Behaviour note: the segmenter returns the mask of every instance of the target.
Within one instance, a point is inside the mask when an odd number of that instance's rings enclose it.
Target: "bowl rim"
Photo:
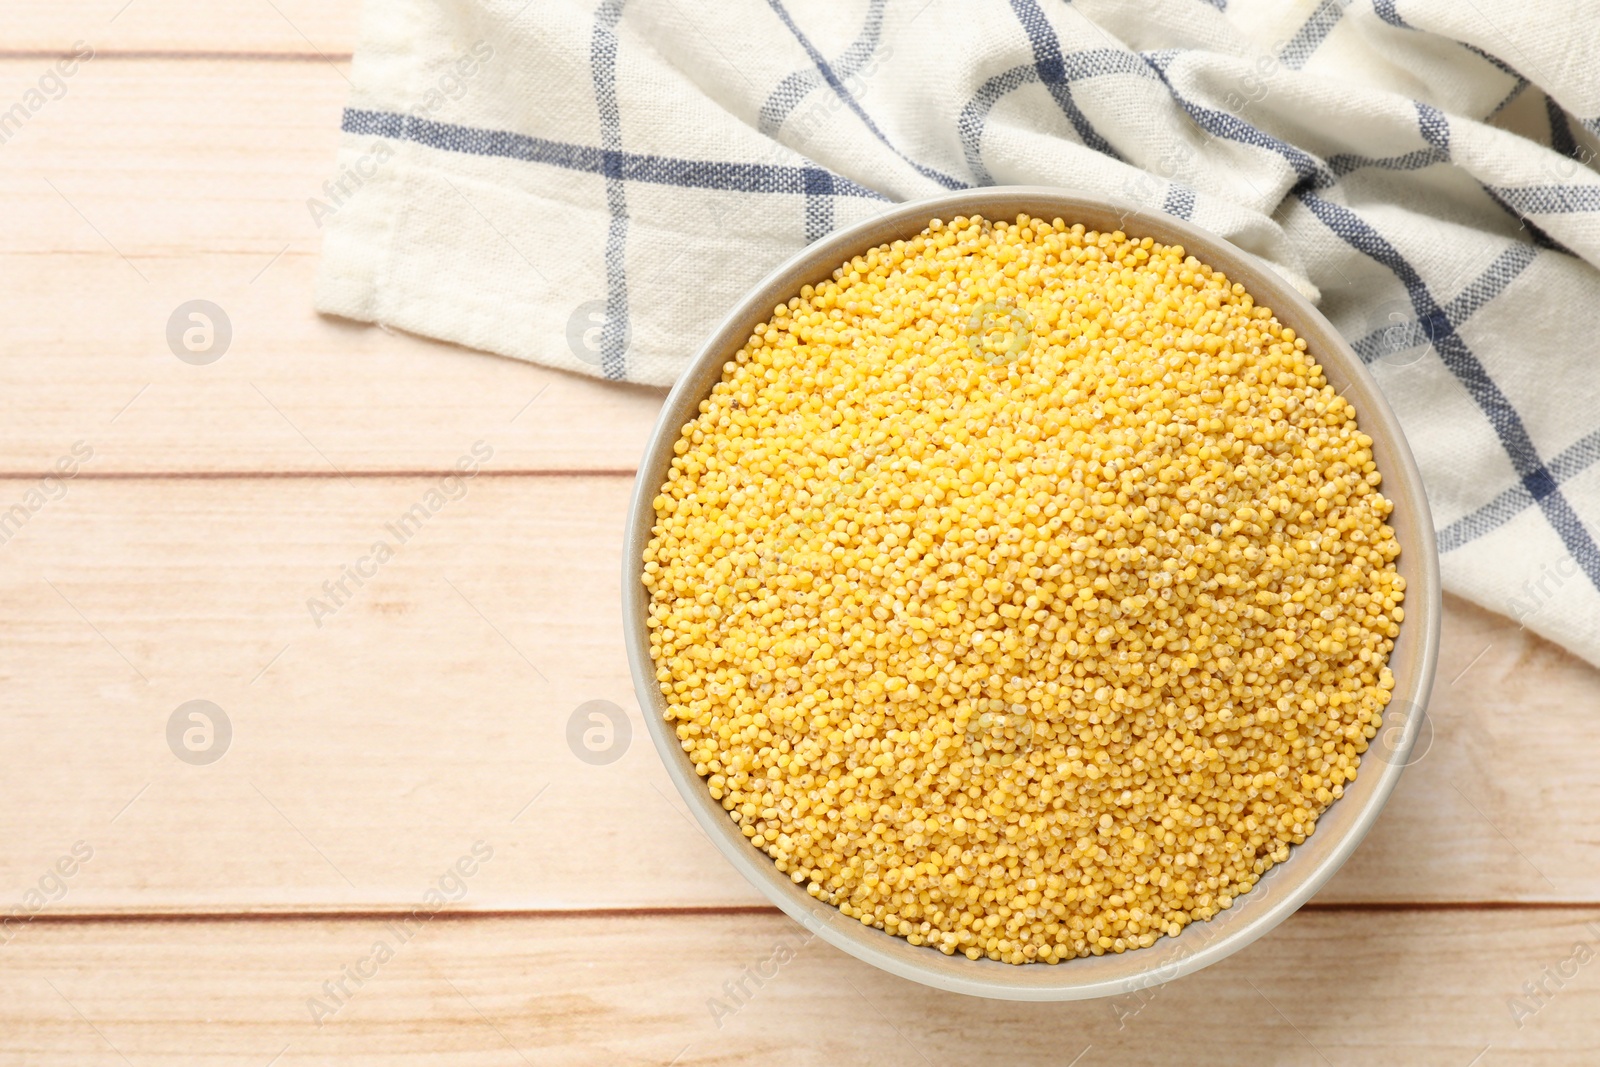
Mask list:
[[[1433,683],[1439,640],[1441,599],[1434,529],[1419,471],[1398,421],[1359,356],[1321,313],[1268,265],[1219,236],[1177,217],[1066,187],[993,186],[905,202],[819,239],[791,256],[751,287],[702,345],[664,402],[639,466],[630,502],[622,564],[622,605],[625,644],[641,713],[663,764],[701,829],[725,857],[776,906],[821,939],[873,966],[932,987],[987,998],[1024,1001],[1063,1001],[1122,995],[1145,990],[1210,965],[1245,947],[1288,918],[1334,875],[1371,829],[1408,763]],[[1144,948],[1047,964],[1015,965],[943,954],[845,916],[832,905],[815,899],[746,840],[696,772],[667,720],[649,649],[642,555],[654,526],[654,501],[674,455],[673,444],[756,324],[769,318],[774,307],[865,250],[919,233],[932,220],[978,215],[997,221],[1019,215],[1082,222],[1089,230],[1117,230],[1175,245],[1238,282],[1308,342],[1308,350],[1356,410],[1361,431],[1371,437],[1401,552],[1399,566],[1407,581],[1405,613],[1389,664],[1396,681],[1390,706],[1406,713],[1396,724],[1387,713],[1352,786],[1320,816],[1315,832],[1225,910]]]

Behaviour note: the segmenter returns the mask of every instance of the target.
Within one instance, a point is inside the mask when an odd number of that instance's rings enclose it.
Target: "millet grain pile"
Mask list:
[[[1014,223],[962,217],[852,259],[757,327],[679,439],[644,560],[651,648],[669,719],[708,787],[751,841],[812,895],[912,943],[1016,964],[1139,948],[1227,907],[1314,830],[1316,819],[1353,779],[1394,684],[1385,664],[1404,614],[1395,540],[1367,438],[1298,338],[1239,286],[1175,247],[1021,216]]]

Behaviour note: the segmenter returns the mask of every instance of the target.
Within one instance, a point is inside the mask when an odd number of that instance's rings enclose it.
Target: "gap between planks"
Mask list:
[[[270,923],[279,922],[379,921],[416,912],[415,906],[341,909],[225,910],[125,911],[45,913],[29,918],[27,925],[127,924],[161,922],[209,923],[232,922]],[[434,921],[628,919],[682,919],[741,916],[777,916],[784,913],[773,905],[685,906],[624,907],[577,909],[520,909],[516,908],[446,909],[430,914]],[[1480,901],[1384,901],[1308,902],[1296,912],[1324,914],[1348,913],[1545,912],[1571,911],[1600,912],[1600,902],[1484,900]]]
[[[321,480],[344,479],[412,479],[437,477],[459,473],[456,467],[441,467],[432,469],[358,470],[288,470],[162,471],[81,471],[72,477],[71,481],[132,481],[306,479]],[[638,472],[632,468],[528,468],[500,470],[480,469],[474,477],[479,479],[538,478],[635,478]],[[30,482],[57,476],[53,470],[37,471],[0,471],[0,481]]]

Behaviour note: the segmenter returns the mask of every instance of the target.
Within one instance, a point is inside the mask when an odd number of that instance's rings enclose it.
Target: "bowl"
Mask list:
[[[1268,267],[1224,240],[1177,217],[1048,187],[989,187],[904,204],[810,244],[757,284],[706,341],[665,402],[640,466],[629,512],[623,567],[623,614],[627,651],[640,708],[665,767],[696,821],[729,862],[781,909],[815,936],[884,971],[941,989],[988,998],[1024,1001],[1075,1000],[1133,994],[1200,969],[1239,951],[1289,917],[1335,874],[1369,831],[1407,764],[1431,688],[1439,638],[1440,592],[1433,525],[1416,464],[1395,417],[1356,353],[1317,310]],[[649,649],[642,555],[652,535],[654,498],[667,477],[675,442],[756,325],[767,320],[776,304],[829,277],[839,264],[873,247],[919,234],[933,218],[979,215],[992,220],[1013,219],[1020,213],[1176,244],[1245,287],[1306,341],[1329,381],[1354,406],[1395,511],[1389,520],[1402,550],[1396,564],[1406,583],[1406,613],[1388,663],[1395,678],[1394,696],[1353,784],[1320,816],[1313,834],[1227,909],[1149,947],[1049,964],[1016,965],[943,953],[860,923],[808,894],[745,838],[699,776],[667,720]]]

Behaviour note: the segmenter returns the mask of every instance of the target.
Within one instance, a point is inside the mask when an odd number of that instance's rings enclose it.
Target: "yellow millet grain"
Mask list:
[[[852,259],[758,326],[679,439],[644,560],[651,649],[670,722],[708,787],[751,841],[812,895],[912,943],[1014,964],[1139,948],[1226,908],[1307,835],[1355,774],[1394,686],[1386,661],[1402,619],[1403,579],[1370,442],[1296,336],[1239,286],[1176,247],[1019,216],[1014,224],[962,217]]]

